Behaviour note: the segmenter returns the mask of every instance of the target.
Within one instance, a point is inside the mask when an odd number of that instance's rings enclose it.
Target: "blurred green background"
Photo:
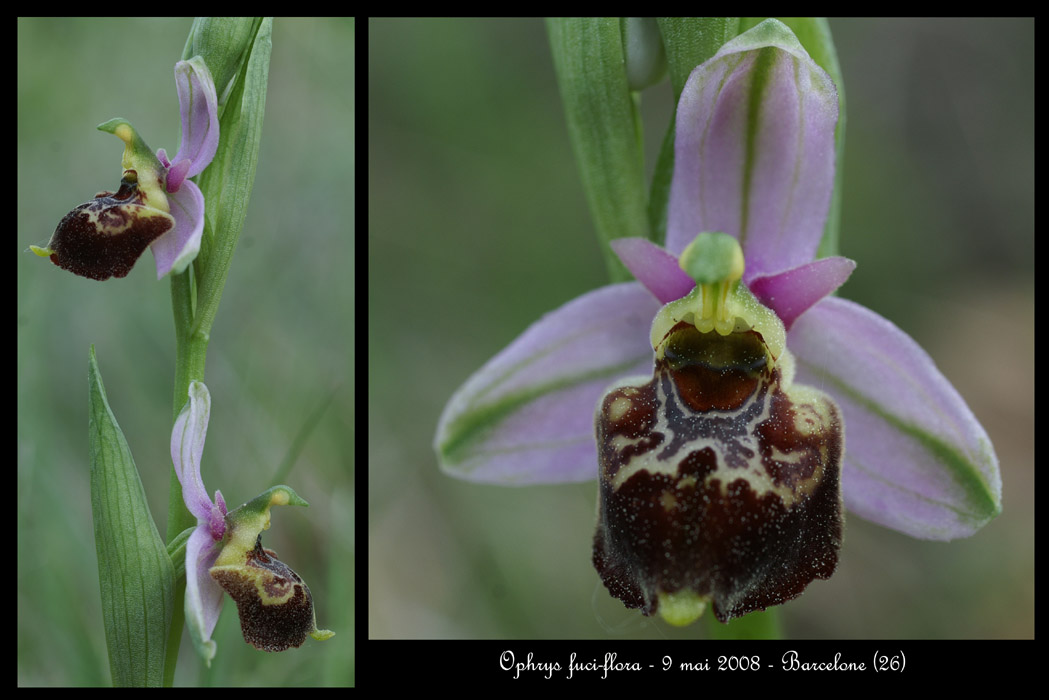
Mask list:
[[[441,475],[431,446],[439,413],[455,388],[542,314],[608,281],[572,154],[541,20],[376,20],[369,23],[369,637],[654,638],[705,635],[704,625],[678,630],[628,610],[606,593],[590,563],[596,484],[511,488],[471,484]],[[844,20],[830,20],[845,78],[848,114],[841,251],[860,265],[841,293],[891,319],[920,342],[964,396],[995,442],[1004,482],[1004,513],[974,537],[946,544],[918,541],[851,516],[839,568],[832,580],[814,582],[800,599],[781,607],[786,635],[801,638],[1029,638],[1033,636],[1033,320],[1034,25],[1032,20]],[[643,93],[645,136],[650,167],[671,113],[670,87],[666,82]]]
[[[61,218],[75,206],[118,184],[123,143],[94,127],[113,116],[129,118],[152,148],[177,149],[181,126],[173,72],[191,27],[191,19],[22,19],[18,21],[18,236],[12,251],[18,272],[18,681],[20,685],[107,685],[110,679],[101,615],[87,465],[88,347],[93,342],[111,406],[134,454],[153,514],[164,534],[170,464],[174,344],[169,281],[157,282],[152,255],[147,252],[127,278],[100,283],[73,276],[24,250],[46,243]],[[265,541],[311,585],[320,626],[338,632],[332,640],[273,655],[244,644],[233,602],[227,600],[215,634],[219,657],[206,672],[184,633],[176,685],[346,685],[354,682],[353,365],[354,21],[278,19],[274,24],[267,104],[254,193],[211,337],[206,379],[214,401],[202,472],[208,490],[220,489],[232,508],[271,486],[277,468],[307,423],[312,430],[286,482],[311,503],[308,509],[278,509]],[[312,414],[331,396],[331,402],[317,420]]]

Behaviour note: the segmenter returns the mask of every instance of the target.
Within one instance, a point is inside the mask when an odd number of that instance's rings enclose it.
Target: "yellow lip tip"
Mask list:
[[[707,597],[699,595],[689,590],[682,590],[671,593],[662,592],[658,593],[658,604],[657,609],[658,613],[665,621],[674,626],[682,627],[690,624],[701,617],[709,601]]]
[[[331,638],[331,637],[335,636],[335,632],[328,630],[315,630],[309,634],[316,640],[319,641],[324,641]]]
[[[115,135],[129,145],[134,138],[134,133],[129,124],[125,123],[117,126],[114,132]]]

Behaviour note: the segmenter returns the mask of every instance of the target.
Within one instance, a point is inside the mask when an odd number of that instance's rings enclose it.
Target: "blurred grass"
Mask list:
[[[126,279],[99,283],[75,277],[23,250],[46,242],[63,214],[118,182],[122,143],[94,126],[117,115],[131,120],[152,148],[177,149],[180,126],[173,70],[189,31],[190,19],[19,19],[18,24],[18,260],[18,684],[23,685],[105,685],[109,683],[88,492],[87,437],[87,363],[89,343],[94,343],[111,404],[139,467],[153,515],[164,532],[168,484],[174,349],[169,282],[157,282],[149,252]],[[311,503],[310,509],[277,513],[266,542],[312,586],[319,626],[337,631],[334,639],[280,654],[260,652],[243,643],[233,603],[228,600],[215,633],[219,659],[206,672],[184,636],[176,685],[348,685],[354,682],[353,346],[354,298],[354,20],[277,20],[274,26],[267,108],[254,193],[210,341],[206,380],[214,400],[203,468],[205,484],[234,507],[266,489],[308,420],[316,420],[286,481]]]
[[[703,626],[676,630],[642,617],[608,596],[589,562],[597,492],[594,484],[514,488],[469,484],[440,474],[431,445],[438,417],[449,396],[471,373],[544,313],[608,281],[572,155],[543,26],[539,20],[422,19],[369,21],[369,636],[376,638],[599,638],[697,636]],[[1033,638],[1033,318],[1033,22],[1029,20],[831,20],[849,99],[841,253],[858,260],[859,268],[840,293],[892,319],[926,348],[985,425],[999,453],[1004,484],[1004,513],[976,536],[949,544],[922,542],[850,517],[839,572],[782,609],[786,635],[801,638]],[[652,163],[671,110],[667,83],[643,93],[647,152]]]

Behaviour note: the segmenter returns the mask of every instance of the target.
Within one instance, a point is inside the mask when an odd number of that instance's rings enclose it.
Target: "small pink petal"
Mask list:
[[[169,166],[167,177],[167,192],[174,193],[178,192],[183,182],[186,178],[192,162],[187,159],[183,159]]]
[[[663,304],[679,299],[689,293],[695,286],[695,282],[678,266],[678,257],[644,238],[621,238],[611,241],[611,247],[623,263],[640,282]]]
[[[788,331],[799,316],[822,299],[832,293],[846,281],[856,266],[856,262],[843,257],[835,256],[814,261],[774,274],[756,276],[747,282],[749,289],[762,303],[775,311]]]

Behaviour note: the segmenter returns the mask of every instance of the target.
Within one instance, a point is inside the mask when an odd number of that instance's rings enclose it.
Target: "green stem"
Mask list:
[[[203,381],[208,340],[207,332],[193,331],[194,319],[195,283],[192,266],[183,273],[171,277],[171,289],[176,341],[176,363],[173,410],[173,420],[177,417],[188,398],[188,388],[191,381]],[[184,620],[185,577],[181,576],[176,583],[172,624],[169,630],[164,675],[165,686],[172,685],[180,645]],[[167,533],[167,543],[171,543],[186,529],[196,525],[196,519],[188,510],[183,501],[181,485],[172,466],[169,476],[169,495]]]
[[[194,54],[202,55],[221,87],[239,73],[220,111],[220,138],[214,162],[194,180],[204,195],[208,210],[199,254],[187,271],[170,278],[176,343],[176,360],[173,399],[173,419],[177,418],[188,398],[188,389],[191,381],[203,381],[210,330],[216,315],[233,254],[242,228],[254,180],[264,111],[271,43],[272,17],[251,20],[213,19],[196,20],[185,50],[185,59]],[[168,635],[164,674],[165,685],[172,685],[184,623],[185,575],[175,585],[175,607]],[[196,526],[196,519],[184,505],[181,486],[173,467],[170,474],[167,540],[169,545],[185,530]]]

